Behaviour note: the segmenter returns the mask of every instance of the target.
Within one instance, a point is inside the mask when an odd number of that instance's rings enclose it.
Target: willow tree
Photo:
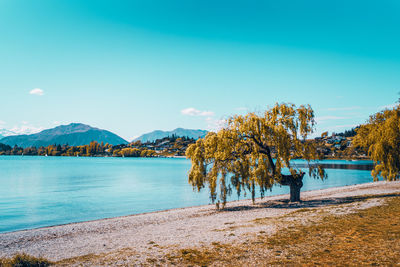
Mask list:
[[[317,158],[318,153],[313,142],[307,141],[307,137],[313,132],[315,124],[314,113],[310,106],[303,106],[297,107],[292,104],[277,104],[271,109],[266,111],[262,114],[250,113],[244,116],[240,115],[234,116],[228,119],[226,127],[215,133],[211,132],[204,138],[189,146],[186,152],[187,158],[191,159],[192,165],[189,174],[189,183],[199,191],[208,184],[211,198],[214,203],[218,196],[224,207],[228,195],[235,189],[238,195],[242,192],[250,191],[254,203],[256,187],[259,187],[262,198],[266,190],[270,189],[275,184],[290,186],[290,202],[300,201],[300,190],[303,185],[304,172],[292,164],[291,160],[300,158],[307,161],[310,176],[323,179],[327,176],[324,171],[319,165],[309,163]],[[219,186],[219,196],[217,192]]]
[[[380,175],[383,179],[391,181],[400,179],[400,104],[392,109],[387,109],[371,116],[366,124],[362,125],[358,130],[352,144],[356,147],[360,147],[366,149],[369,157],[376,163],[371,173],[375,181],[376,181]]]

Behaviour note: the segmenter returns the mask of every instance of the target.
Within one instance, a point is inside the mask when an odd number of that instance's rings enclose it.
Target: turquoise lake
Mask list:
[[[6,156],[0,156],[0,232],[5,232],[91,220],[191,206],[209,204],[210,200],[207,188],[200,192],[194,191],[187,181],[187,174],[190,168],[190,161],[183,159],[161,158],[97,158]],[[302,191],[372,182],[370,171],[360,170],[327,169],[328,179],[324,181],[312,179],[305,175]],[[267,191],[266,196],[289,193],[289,188],[276,186],[271,192]],[[323,161],[328,163],[353,164],[364,164],[372,162],[360,161]],[[234,192],[229,200],[237,200],[238,196]]]

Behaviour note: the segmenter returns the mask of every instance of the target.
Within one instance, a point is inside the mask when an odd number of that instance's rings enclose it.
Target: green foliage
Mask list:
[[[369,121],[358,129],[355,137],[353,141],[354,146],[364,148],[368,151],[368,155],[376,164],[373,171],[371,173],[375,181],[380,176],[389,181],[398,180],[400,176],[400,105],[398,105],[392,109],[387,109],[370,116]]]
[[[232,192],[231,184],[239,196],[242,190],[250,190],[254,202],[255,192],[255,185],[259,186],[262,195],[275,184],[290,185],[297,184],[299,191],[302,185],[303,172],[293,166],[290,161],[297,158],[301,158],[310,161],[318,158],[314,143],[305,140],[313,130],[315,124],[313,111],[310,106],[301,106],[297,108],[292,104],[276,104],[273,108],[260,115],[250,113],[244,116],[235,116],[229,119],[225,128],[216,133],[209,133],[204,139],[200,139],[186,150],[186,156],[191,159],[192,166],[189,175],[189,183],[200,191],[207,183],[209,187],[211,200],[214,202],[218,198],[217,189],[219,185],[219,198],[225,205],[227,196]],[[325,179],[326,175],[322,168],[311,164],[309,170],[311,176]],[[282,175],[282,168],[288,168],[291,175]],[[231,183],[227,182],[229,178]]]

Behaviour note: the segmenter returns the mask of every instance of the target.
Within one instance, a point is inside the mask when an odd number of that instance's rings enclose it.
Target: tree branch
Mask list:
[[[265,144],[258,140],[253,136],[245,136],[253,140],[256,145],[262,150],[260,151],[267,155],[268,159],[270,165],[274,176],[276,175],[276,168],[271,155],[271,151],[268,145]]]

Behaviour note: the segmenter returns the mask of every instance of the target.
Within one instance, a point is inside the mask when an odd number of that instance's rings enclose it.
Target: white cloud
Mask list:
[[[181,114],[185,115],[194,116],[214,116],[214,112],[210,111],[201,111],[191,107],[189,108],[188,108],[181,110]]]
[[[192,107],[185,109],[181,110],[181,114],[185,115],[190,116],[204,117],[204,119],[207,124],[207,130],[216,132],[220,130],[226,126],[226,122],[228,122],[224,119],[214,119],[215,113],[211,111],[204,111],[198,110]]]
[[[0,125],[4,125],[6,123],[4,121],[0,120]]]
[[[32,89],[29,93],[33,95],[44,95],[44,91],[42,89],[38,88],[33,88],[35,89]]]

